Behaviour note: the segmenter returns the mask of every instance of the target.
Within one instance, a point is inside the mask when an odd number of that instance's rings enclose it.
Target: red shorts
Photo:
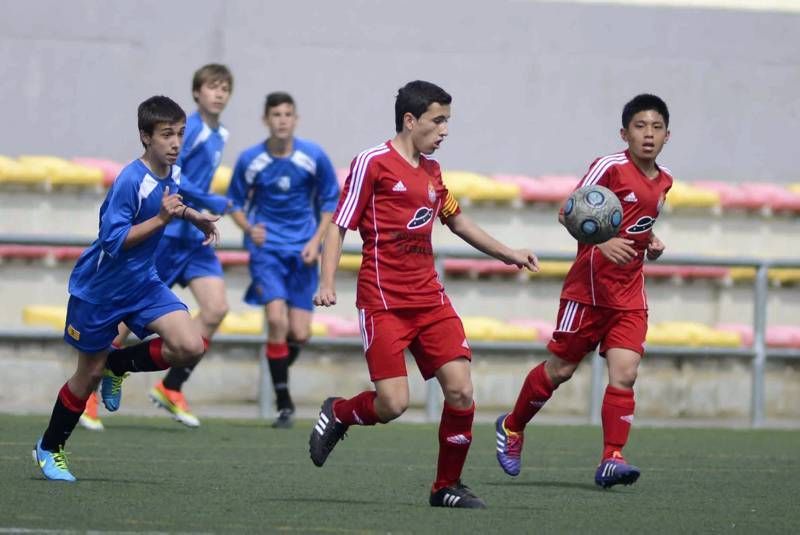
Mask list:
[[[412,354],[423,377],[427,380],[434,377],[436,371],[447,362],[463,357],[471,360],[471,350],[467,342],[465,332],[460,318],[449,303],[429,308],[382,310],[359,310],[359,319],[363,345],[372,382],[389,378],[407,376],[404,351],[407,347]]]
[[[579,362],[600,344],[600,353],[603,357],[609,348],[629,349],[643,355],[647,328],[648,315],[646,310],[621,310],[604,307],[599,307],[562,299],[560,305],[555,330],[547,347],[549,351],[558,357],[573,363]]]

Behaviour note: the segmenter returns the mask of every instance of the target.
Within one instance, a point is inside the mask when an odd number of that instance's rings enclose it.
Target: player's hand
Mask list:
[[[305,265],[311,265],[315,263],[318,258],[320,254],[320,245],[318,240],[312,239],[305,245],[301,253],[301,257]]]
[[[318,293],[313,297],[313,302],[315,306],[321,306],[328,307],[336,304],[337,299],[335,290],[331,287],[329,288],[320,286]]]
[[[170,222],[173,217],[180,217],[184,206],[182,203],[182,196],[176,193],[170,194],[169,186],[164,189],[160,209],[158,216],[164,223]]]
[[[649,260],[654,261],[658,259],[663,253],[665,249],[665,245],[656,235],[651,233],[646,253]]]
[[[633,240],[617,237],[613,237],[607,241],[596,246],[607,259],[618,265],[623,265],[629,262],[637,256],[637,252],[632,246]]]
[[[215,223],[220,219],[220,216],[197,211],[190,208],[186,211],[185,218],[189,221],[197,228],[204,233],[205,239],[202,245],[215,245],[219,243],[220,235]]]
[[[257,247],[261,247],[265,243],[267,235],[266,229],[264,223],[257,223],[249,228],[248,234],[253,242]]]
[[[505,262],[510,265],[514,265],[520,269],[525,268],[532,272],[539,272],[539,262],[537,257],[532,250],[526,249],[519,249],[517,250],[512,250]]]

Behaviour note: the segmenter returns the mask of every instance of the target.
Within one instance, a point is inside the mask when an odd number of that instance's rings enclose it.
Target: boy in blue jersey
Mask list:
[[[231,204],[226,197],[210,192],[213,177],[219,165],[229,133],[220,122],[220,116],[230,97],[233,86],[233,75],[225,65],[208,64],[195,71],[192,83],[192,95],[199,109],[187,118],[184,140],[177,162],[181,170],[180,193],[185,204],[199,210],[204,209],[215,214],[224,214]],[[204,235],[187,221],[175,219],[167,227],[156,251],[156,268],[159,276],[169,288],[177,283],[190,289],[199,307],[199,313],[194,320],[199,328],[207,347],[228,310],[222,267],[213,247],[204,243]],[[161,382],[157,383],[148,394],[154,403],[168,411],[175,420],[189,427],[199,427],[199,420],[190,410],[181,388],[194,370],[193,366],[172,367]],[[115,341],[115,347],[121,347],[129,331],[121,324],[120,334]]]
[[[252,280],[244,299],[248,304],[265,307],[268,326],[266,355],[272,378],[279,415],[272,427],[287,428],[292,426],[294,407],[288,388],[288,369],[297,357],[301,347],[310,337],[312,299],[318,283],[317,261],[323,230],[330,220],[338,200],[339,190],[335,171],[325,152],[316,143],[293,136],[298,116],[293,98],[286,92],[274,92],[267,95],[263,120],[270,133],[268,139],[244,151],[237,161],[227,196],[232,202],[231,216],[244,233],[244,243],[250,254],[250,272]]]
[[[166,226],[174,217],[189,221],[202,232],[208,244],[217,240],[216,217],[201,213],[183,203],[177,192],[180,184],[180,169],[176,164],[185,128],[185,114],[178,104],[165,96],[155,96],[143,102],[138,109],[138,123],[141,141],[145,149],[143,156],[127,165],[117,177],[100,209],[98,238],[79,258],[69,280],[69,297],[64,340],[78,350],[77,370],[59,391],[47,429],[34,447],[33,457],[47,480],[76,481],[68,466],[64,446],[85,407],[86,401],[102,379],[101,395],[106,408],[112,412],[120,406],[122,382],[127,373],[162,370],[174,365],[183,366],[194,364],[205,351],[202,336],[188,314],[187,308],[156,274],[154,254]],[[140,339],[156,332],[160,337],[109,354],[109,347],[117,334],[119,322],[124,322]]]

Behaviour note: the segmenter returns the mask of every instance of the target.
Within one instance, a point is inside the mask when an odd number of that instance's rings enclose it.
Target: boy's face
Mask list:
[[[149,135],[144,132],[140,132],[141,138],[146,147],[146,151],[158,162],[164,165],[173,165],[177,160],[184,135],[185,125],[185,120],[174,123],[157,123],[153,130],[153,134]]]
[[[444,139],[448,134],[448,122],[451,114],[450,109],[450,105],[445,105],[438,103],[432,103],[424,113],[417,119],[410,113],[406,113],[404,119],[405,122],[404,127],[410,131],[413,145],[421,154],[431,154],[439,148]]]
[[[264,123],[270,131],[270,137],[283,141],[288,141],[293,137],[298,118],[293,104],[285,103],[269,108],[264,118]]]
[[[203,83],[199,90],[193,92],[194,99],[196,100],[198,107],[207,114],[217,116],[221,114],[228,102],[231,94],[230,86],[228,82],[224,80],[213,80]]]
[[[621,129],[620,133],[623,140],[628,144],[630,152],[638,159],[644,161],[654,161],[669,138],[669,131],[666,126],[663,116],[655,110],[644,110],[634,115],[626,128]]]

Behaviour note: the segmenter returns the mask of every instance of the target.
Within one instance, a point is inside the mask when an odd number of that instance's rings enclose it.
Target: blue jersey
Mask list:
[[[160,210],[164,189],[168,187],[171,194],[179,190],[181,171],[177,165],[172,166],[169,175],[163,178],[155,176],[138,158],[123,169],[109,190],[100,210],[98,239],[80,255],[69,281],[69,293],[85,301],[97,304],[113,302],[125,302],[138,297],[138,293],[149,287],[151,282],[161,283],[154,264],[154,252],[164,232],[163,228],[133,247],[123,250],[123,244],[132,226],[156,216]]]
[[[279,158],[271,156],[263,142],[244,151],[237,161],[228,191],[228,197],[232,202],[232,211],[244,210],[250,224],[263,223],[266,228],[267,237],[263,247],[270,251],[299,252],[312,237],[319,225],[319,212],[333,212],[337,205],[339,189],[335,171],[328,157],[318,145],[310,141],[294,138],[293,143],[294,150],[289,157]],[[249,237],[245,236],[245,246],[252,254],[256,249]]]
[[[213,177],[219,165],[223,149],[229,134],[223,126],[213,129],[204,123],[199,113],[195,112],[187,118],[184,142],[176,164],[181,168],[182,179],[180,190],[184,204],[199,210],[204,209],[216,214],[224,214],[228,200],[223,196],[209,193]],[[165,234],[171,237],[198,243],[204,241],[205,237],[193,224],[180,219],[175,219],[167,227]]]

